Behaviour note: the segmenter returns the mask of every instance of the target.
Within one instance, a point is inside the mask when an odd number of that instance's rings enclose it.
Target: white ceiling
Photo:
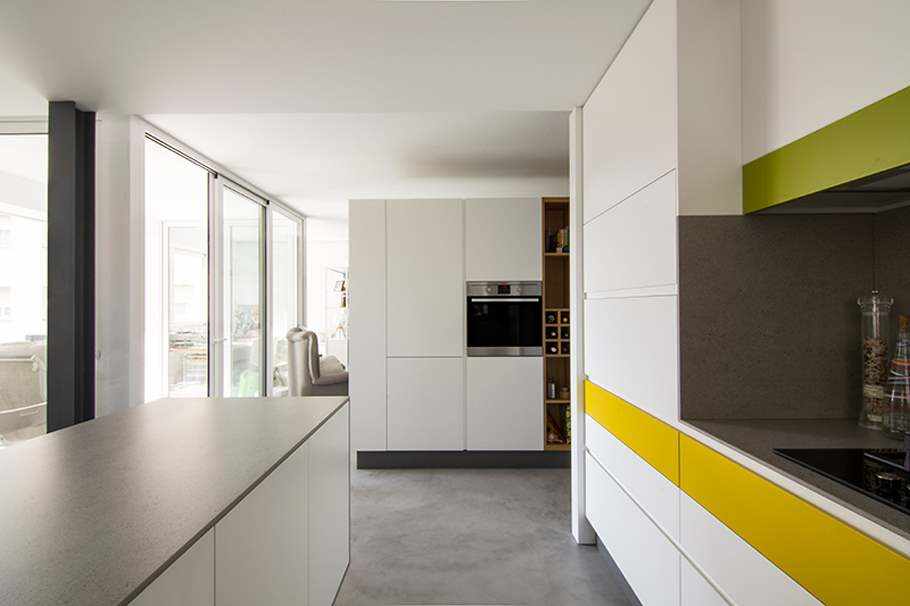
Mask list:
[[[3,0],[0,4],[0,57],[4,68],[30,91],[50,99],[75,100],[87,108],[138,114],[165,113],[362,112],[496,110],[566,110],[583,103],[643,11],[649,0],[531,0],[520,2],[397,2],[370,0],[161,0],[149,1],[85,0],[62,2],[50,0]]]
[[[309,215],[323,217],[345,217],[348,199],[378,197],[472,197],[565,194],[568,186],[568,115],[564,112],[463,112],[455,113],[313,114],[150,115],[147,120],[239,175]]]
[[[0,4],[0,116],[45,113],[45,99],[76,100],[83,108],[141,115],[249,181],[313,216],[343,217],[348,198],[390,196],[475,196],[563,194],[567,186],[568,144],[567,111],[585,100],[651,0],[403,1],[359,0],[159,0],[152,2],[102,0],[3,0]]]

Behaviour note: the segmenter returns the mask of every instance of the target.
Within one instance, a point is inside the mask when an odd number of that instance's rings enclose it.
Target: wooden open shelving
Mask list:
[[[544,344],[544,400],[543,405],[545,450],[560,451],[569,450],[571,443],[570,399],[559,396],[561,388],[570,388],[570,334],[571,318],[569,308],[569,252],[557,248],[557,233],[562,229],[566,230],[563,240],[568,244],[569,198],[542,198],[543,288],[544,313],[543,322]],[[547,398],[547,386],[551,381],[556,383],[557,398]]]

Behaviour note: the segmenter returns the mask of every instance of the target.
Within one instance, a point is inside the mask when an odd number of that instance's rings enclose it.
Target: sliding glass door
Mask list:
[[[265,209],[261,204],[229,187],[223,187],[222,202],[222,257],[223,263],[221,296],[223,303],[222,327],[223,349],[223,395],[230,397],[250,397],[264,395],[263,369],[265,365],[263,343],[264,279],[264,231]]]
[[[149,136],[145,143],[145,401],[166,397],[251,397],[285,394],[287,386],[287,331],[302,319],[302,217],[269,202],[212,170],[199,159]],[[0,318],[2,322],[4,292],[0,283]]]
[[[145,141],[145,383],[146,401],[164,397],[206,397],[209,392],[209,270],[209,171],[151,140]]]

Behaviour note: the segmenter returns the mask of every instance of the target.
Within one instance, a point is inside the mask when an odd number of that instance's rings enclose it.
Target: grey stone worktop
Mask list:
[[[348,401],[346,397],[288,397],[280,398],[204,399],[163,399],[91,421],[0,450],[0,605],[56,604],[119,604],[132,599]]]
[[[774,453],[773,448],[900,448],[902,443],[888,438],[881,432],[860,428],[854,420],[833,419],[815,420],[696,420],[688,419],[683,422],[711,436],[739,451],[767,465],[816,492],[833,500],[905,538],[910,539],[910,516]]]

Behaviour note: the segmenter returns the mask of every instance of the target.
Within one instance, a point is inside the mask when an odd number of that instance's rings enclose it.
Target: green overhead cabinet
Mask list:
[[[745,165],[743,169],[743,209],[746,214],[764,210],[886,171],[910,164],[910,86]]]

